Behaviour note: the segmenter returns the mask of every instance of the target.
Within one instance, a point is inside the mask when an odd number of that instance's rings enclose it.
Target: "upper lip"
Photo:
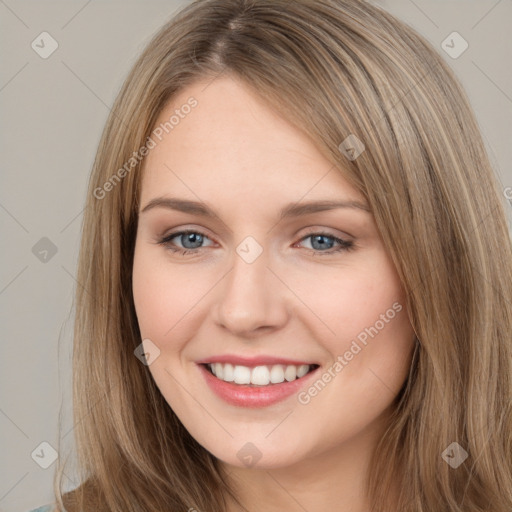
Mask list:
[[[247,366],[251,367],[269,365],[275,365],[279,364],[300,366],[306,364],[311,365],[316,363],[272,356],[260,355],[261,356],[250,357],[234,355],[218,355],[209,357],[196,361],[197,364],[222,363],[229,363],[233,365]]]

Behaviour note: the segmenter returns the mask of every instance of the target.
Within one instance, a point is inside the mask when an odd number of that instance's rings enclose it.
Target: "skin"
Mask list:
[[[339,208],[278,221],[278,210],[290,203],[329,199],[365,202],[323,155],[305,133],[275,113],[243,83],[227,75],[210,82],[197,82],[180,93],[166,106],[156,124],[165,121],[193,95],[199,103],[146,157],[143,177],[133,273],[133,293],[142,339],[150,339],[161,353],[148,367],[162,394],[194,438],[217,458],[248,511],[280,511],[367,510],[368,502],[362,488],[371,453],[383,431],[393,401],[408,375],[415,336],[406,311],[404,294],[395,269],[379,235],[371,212],[358,208]],[[366,328],[374,325],[396,302],[403,307],[307,405],[299,402],[296,395],[269,407],[252,409],[230,405],[215,395],[206,384],[195,361],[219,354],[270,355],[320,363],[322,375],[349,349],[353,340]],[[219,218],[208,218],[160,207],[141,212],[151,199],[163,196],[202,201],[215,210]],[[250,264],[238,255],[235,248],[248,236],[253,236],[264,252]],[[178,235],[166,246],[156,243],[164,236],[187,227],[205,235],[201,245]],[[311,234],[327,231],[332,236],[354,242],[354,250],[326,253],[340,247],[333,238],[326,237],[323,248],[315,244]],[[236,455],[250,441],[262,452],[260,461],[248,468]],[[199,247],[197,254],[179,255],[168,248]],[[229,511],[241,510],[230,500]]]

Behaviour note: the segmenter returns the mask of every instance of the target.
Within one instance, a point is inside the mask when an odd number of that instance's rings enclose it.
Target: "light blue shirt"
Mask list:
[[[45,505],[31,511],[29,512],[52,512],[53,508],[53,506],[51,505]]]

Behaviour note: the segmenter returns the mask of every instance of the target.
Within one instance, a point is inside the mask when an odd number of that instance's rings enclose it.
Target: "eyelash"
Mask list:
[[[351,241],[341,239],[329,233],[320,231],[321,232],[313,231],[302,237],[300,241],[302,241],[313,236],[323,236],[332,239],[339,244],[338,248],[325,251],[321,251],[313,249],[306,249],[314,255],[330,255],[344,251],[348,252],[355,249],[355,244]],[[179,253],[180,256],[197,253],[202,247],[191,249],[173,247],[170,243],[171,240],[181,235],[194,234],[198,234],[206,238],[210,238],[200,231],[192,230],[184,230],[169,234],[158,241],[157,243],[164,246],[175,253]]]

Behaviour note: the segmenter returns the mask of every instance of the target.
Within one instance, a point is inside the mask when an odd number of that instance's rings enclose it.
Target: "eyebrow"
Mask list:
[[[351,200],[347,201],[322,200],[304,203],[290,203],[280,210],[279,216],[279,220],[292,217],[304,216],[309,214],[341,208],[347,208],[358,209],[366,212],[371,213],[370,209],[366,204],[356,201]],[[156,197],[147,203],[140,213],[144,213],[155,208],[162,208],[174,210],[204,217],[219,218],[217,214],[209,207],[204,203],[196,201],[181,199],[170,197]]]

